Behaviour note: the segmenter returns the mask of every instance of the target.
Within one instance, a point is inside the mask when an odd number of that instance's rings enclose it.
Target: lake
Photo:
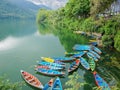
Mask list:
[[[21,69],[26,71],[36,76],[43,84],[44,85],[49,81],[51,77],[46,76],[36,73],[34,69],[34,66],[37,65],[37,61],[41,61],[40,57],[46,57],[61,56],[65,56],[64,52],[68,51],[68,52],[72,51],[72,48],[74,44],[87,44],[89,39],[84,36],[70,34],[72,33],[69,31],[61,30],[42,25],[41,26],[37,26],[36,22],[33,20],[0,20],[0,72],[1,70],[0,75],[2,75],[6,74],[10,81],[15,82],[19,82],[23,81],[20,72]],[[118,68],[119,62],[117,66],[117,67],[111,63],[114,63],[112,62],[111,62],[111,58],[109,58],[109,55],[113,55],[113,53],[109,53],[109,51],[103,49],[104,53],[102,55],[102,60],[97,64],[97,68],[96,69],[111,85],[119,83],[120,79],[120,73],[118,72],[120,65]],[[86,82],[90,84],[85,86],[86,87],[81,88],[81,90],[92,90],[91,87],[95,86],[95,84],[93,76],[90,71],[85,70],[81,65],[76,72],[77,72],[83,77],[81,80],[81,82]],[[65,83],[68,79],[68,75],[66,72],[66,77],[61,79],[63,86],[63,88],[66,88]],[[22,87],[24,88],[21,90],[35,90],[35,88],[33,88],[26,84],[27,85]],[[113,51],[115,52],[113,58],[115,58],[117,59],[115,63],[119,61],[118,55],[119,57],[119,52]],[[66,64],[69,66],[69,63]],[[109,61],[104,61],[107,60]]]

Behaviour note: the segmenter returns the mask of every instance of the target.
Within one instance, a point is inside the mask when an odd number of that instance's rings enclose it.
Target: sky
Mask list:
[[[37,5],[44,5],[51,8],[52,9],[57,9],[61,7],[65,6],[65,5],[68,0],[25,0],[31,2]]]

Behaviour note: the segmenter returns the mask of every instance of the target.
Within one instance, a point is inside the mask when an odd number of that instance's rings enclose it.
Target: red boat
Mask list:
[[[21,70],[21,74],[25,81],[30,85],[37,88],[42,89],[44,88],[40,81],[34,76],[31,74],[25,71]]]

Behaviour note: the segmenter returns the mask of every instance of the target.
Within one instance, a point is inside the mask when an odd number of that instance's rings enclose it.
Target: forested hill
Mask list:
[[[80,31],[89,32],[101,33],[101,39],[104,47],[113,47],[117,50],[120,51],[120,0],[69,0],[67,4],[62,8],[56,11],[44,10],[40,10],[37,16],[37,19],[38,23],[48,23],[52,25],[55,25],[62,28],[62,27],[72,31],[76,30]]]
[[[17,19],[23,18],[21,19],[30,18],[35,18],[36,16],[36,12],[37,14],[38,9],[43,8],[49,9],[47,7],[43,6],[38,6],[32,3],[25,0],[1,0],[0,3],[0,19],[9,18],[19,18]]]

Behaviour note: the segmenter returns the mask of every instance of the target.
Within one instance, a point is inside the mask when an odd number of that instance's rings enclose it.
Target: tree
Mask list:
[[[65,8],[65,11],[66,15],[71,17],[71,16],[79,18],[77,17],[87,17],[89,15],[90,9],[90,1],[88,0],[71,0],[66,4]]]

